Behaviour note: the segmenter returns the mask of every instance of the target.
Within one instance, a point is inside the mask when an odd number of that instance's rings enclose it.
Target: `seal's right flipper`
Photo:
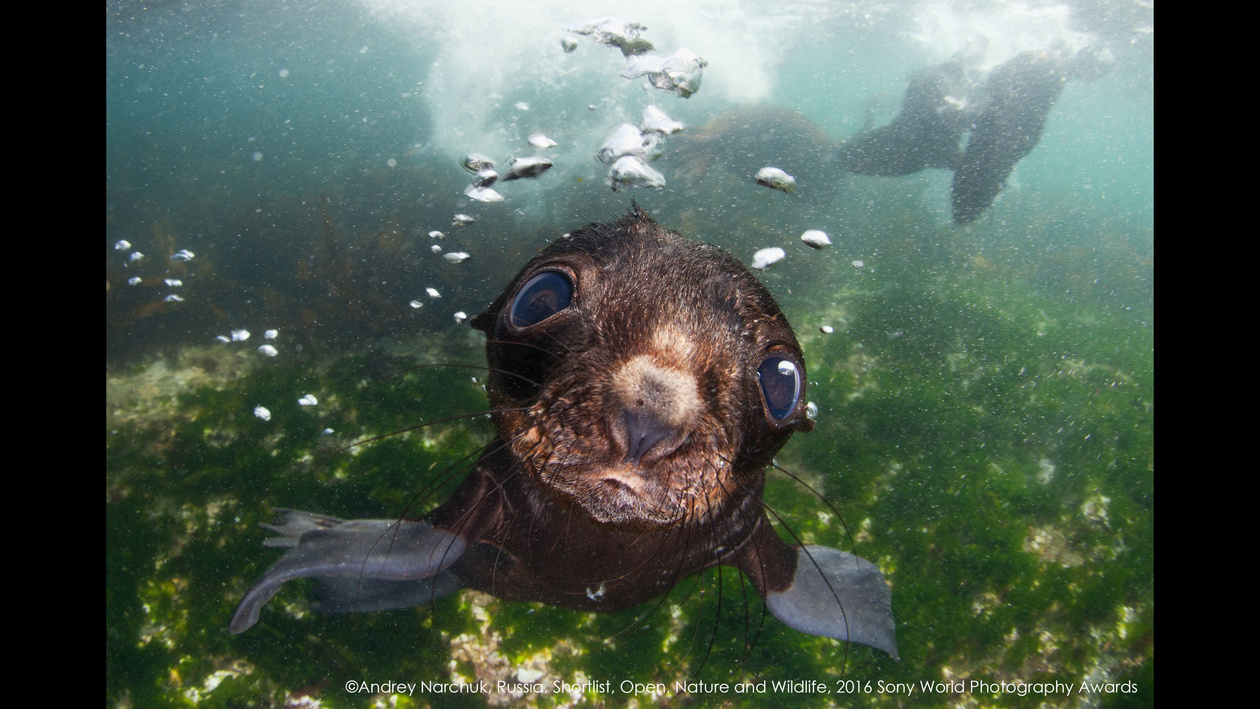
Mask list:
[[[330,614],[357,612],[371,612],[409,608],[429,603],[461,589],[463,585],[459,578],[449,570],[445,570],[432,577],[417,580],[399,581],[371,579],[321,577],[315,579],[317,585],[310,597],[312,610],[317,613]]]
[[[260,610],[287,580],[312,576],[323,581],[324,609],[331,612],[409,607],[450,592],[458,581],[444,571],[462,555],[466,547],[464,538],[450,531],[436,529],[427,522],[402,520],[344,520],[292,510],[277,510],[282,513],[277,525],[262,525],[283,536],[266,540],[265,545],[290,547],[289,551],[263,574],[248,591],[233,617],[228,630],[234,634],[244,632],[258,621]],[[356,603],[366,590],[368,604]]]
[[[895,639],[895,625],[891,610],[891,592],[883,576],[875,564],[852,554],[824,546],[808,545],[797,550],[796,570],[791,584],[781,592],[766,593],[767,608],[779,621],[801,632],[864,644],[887,652],[895,659],[899,659]]]

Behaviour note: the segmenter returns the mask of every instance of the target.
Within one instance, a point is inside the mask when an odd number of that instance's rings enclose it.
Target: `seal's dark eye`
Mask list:
[[[523,329],[542,322],[568,307],[573,296],[573,284],[567,276],[559,272],[546,271],[532,278],[520,290],[511,304],[508,315],[509,324],[515,329]]]
[[[794,360],[772,353],[763,360],[758,370],[760,385],[770,414],[777,420],[784,420],[794,411],[800,398],[802,389],[802,373]]]

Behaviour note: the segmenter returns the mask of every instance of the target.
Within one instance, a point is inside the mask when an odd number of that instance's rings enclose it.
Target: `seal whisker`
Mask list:
[[[784,530],[788,533],[804,555],[814,565],[840,610],[843,624],[847,628],[849,623],[846,611],[837,591],[832,585],[822,565],[817,561],[804,543],[778,512],[763,500],[761,502],[761,507],[776,519]],[[842,668],[847,666],[847,660],[849,652],[850,641],[845,640],[845,653]]]
[[[773,462],[770,465],[775,469],[785,474],[812,493],[820,500],[829,507],[839,521],[845,533],[850,548],[856,552],[856,545],[846,519],[831,501],[795,474]]]
[[[385,439],[397,435],[442,423],[481,416],[517,411],[527,411],[527,408],[498,408],[476,412],[455,415],[426,422],[387,433],[358,440],[336,450],[332,455],[337,455],[353,448]]]
[[[541,389],[540,384],[516,372],[509,370],[481,365],[458,363],[427,363],[411,366],[384,377],[378,381],[385,381],[419,369],[438,367],[444,367],[473,369],[492,372],[514,377]]]

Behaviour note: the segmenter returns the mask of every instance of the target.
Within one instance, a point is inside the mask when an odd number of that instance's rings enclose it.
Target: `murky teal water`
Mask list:
[[[119,706],[277,706],[303,698],[327,706],[479,706],[506,701],[535,705],[645,706],[656,701],[644,685],[661,682],[675,705],[934,706],[1133,706],[1153,703],[1153,16],[1144,4],[791,3],[773,9],[724,3],[484,4],[463,11],[442,3],[111,6],[107,15],[107,703]],[[270,506],[292,506],[347,517],[396,517],[443,478],[431,506],[493,432],[485,421],[455,422],[344,450],[351,442],[487,407],[472,372],[417,363],[481,363],[481,338],[453,315],[479,313],[526,260],[562,232],[624,213],[632,196],[666,226],[728,248],[748,264],[756,248],[782,246],[788,257],[760,275],[795,324],[807,356],[818,429],[789,443],[778,462],[832,501],[836,511],[782,474],[771,474],[766,499],[798,536],[876,560],[892,584],[901,662],[867,648],[802,635],[779,625],[733,572],[683,583],[661,607],[594,616],[464,593],[419,610],[328,617],[307,614],[300,586],[285,587],[246,635],[228,636],[227,622],[246,587],[277,555],[260,545]],[[988,59],[1085,40],[1115,55],[1106,76],[1067,83],[1040,140],[989,211],[966,228],[949,224],[949,172],[933,170],[896,178],[830,176],[792,196],[756,186],[733,165],[751,136],[788,128],[754,109],[748,132],[709,124],[738,106],[778,105],[802,112],[822,133],[790,146],[806,157],[896,114],[908,78],[982,37]],[[574,54],[560,49],[563,26],[608,13],[639,21],[662,52],[686,46],[710,61],[701,90],[685,101],[620,77],[621,54],[581,36]],[[665,189],[613,193],[593,154],[616,123],[635,122],[649,102],[688,124],[653,165],[668,178]],[[525,138],[537,131],[554,138],[552,171],[498,187],[504,203],[469,202],[459,158],[473,150],[499,159],[535,154]],[[515,682],[537,670],[547,693],[350,692],[346,682]],[[804,229],[826,230],[834,246],[815,252],[798,241]],[[611,683],[572,695],[551,693],[552,681]],[[750,683],[747,688],[675,690],[675,682]],[[452,265],[430,247],[472,254]],[[242,328],[252,333],[245,342],[216,342]],[[475,215],[472,226],[452,227],[454,213]]]

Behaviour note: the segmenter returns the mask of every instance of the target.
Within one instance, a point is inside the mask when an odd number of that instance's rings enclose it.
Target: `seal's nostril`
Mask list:
[[[626,427],[628,452],[623,461],[638,465],[643,455],[647,453],[655,444],[674,432],[674,428],[663,422],[651,413],[643,410],[627,410],[621,414]]]

